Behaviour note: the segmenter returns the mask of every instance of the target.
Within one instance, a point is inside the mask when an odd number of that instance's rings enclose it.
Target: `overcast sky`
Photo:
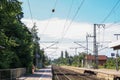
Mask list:
[[[50,48],[45,50],[47,55],[51,58],[54,58],[59,56],[61,50],[65,51],[66,50],[71,54],[69,55],[73,55],[75,54],[75,50],[69,48],[81,47],[73,42],[78,41],[85,41],[86,37],[86,33],[93,35],[93,24],[101,24],[101,23],[105,24],[105,28],[101,27],[102,28],[97,28],[97,41],[115,41],[116,39],[116,37],[112,34],[115,34],[120,33],[120,22],[119,24],[120,18],[120,1],[118,0],[19,0],[23,2],[22,6],[24,14],[24,18],[21,20],[28,26],[26,27],[31,28],[33,25],[33,21],[34,23],[35,21],[37,28],[38,26],[38,34],[41,39],[41,48],[45,48],[53,44],[51,43],[43,43],[43,41],[47,41],[48,42],[52,41],[56,41],[60,42],[52,47],[58,47],[58,49],[50,49]],[[110,56],[110,53],[116,52],[111,49],[107,48],[98,53],[100,54],[104,54],[108,56]],[[107,46],[109,44],[107,43],[100,43],[102,46],[98,48],[101,49]],[[93,50],[93,43],[89,43],[89,49]],[[78,52],[84,52],[85,50],[86,49],[80,48],[78,48]],[[82,42],[84,43],[80,43],[81,45],[86,46],[86,43]],[[89,41],[93,41],[93,38],[89,38]],[[51,12],[54,8],[55,12]],[[31,14],[30,15],[30,8],[31,10]],[[31,20],[31,15],[32,14],[32,18]]]

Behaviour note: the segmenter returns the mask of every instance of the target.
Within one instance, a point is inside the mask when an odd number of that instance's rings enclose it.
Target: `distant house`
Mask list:
[[[85,66],[89,68],[92,67],[95,60],[95,56],[93,55],[86,55],[85,58]],[[104,65],[105,64],[107,60],[107,56],[103,55],[98,55],[98,64],[100,65]]]

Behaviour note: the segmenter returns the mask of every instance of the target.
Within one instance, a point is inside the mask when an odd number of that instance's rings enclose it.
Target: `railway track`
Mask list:
[[[77,72],[75,72],[71,70],[65,69],[57,66],[53,66],[53,76],[54,76],[53,80],[101,80],[103,79],[99,79],[92,75],[85,74],[81,74]]]
[[[71,80],[65,73],[60,70],[61,69],[55,66],[53,68],[54,80]]]

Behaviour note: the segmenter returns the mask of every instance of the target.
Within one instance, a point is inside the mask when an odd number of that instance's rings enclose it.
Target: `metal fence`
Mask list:
[[[19,77],[24,75],[26,73],[26,69],[24,68],[17,68],[15,69],[0,69],[0,80],[16,80],[16,78],[20,78]]]

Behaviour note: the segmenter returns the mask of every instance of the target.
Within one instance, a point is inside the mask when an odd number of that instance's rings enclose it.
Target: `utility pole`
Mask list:
[[[94,45],[93,43],[94,49],[95,60],[94,64],[95,62],[95,66],[93,67],[98,68],[98,55],[96,42],[96,28],[97,24],[94,24]]]
[[[119,70],[118,61],[118,53],[119,53],[117,49],[116,58],[116,70],[118,71]],[[120,35],[120,34],[113,34],[116,36],[117,40],[118,40],[118,39]]]
[[[86,46],[87,50],[86,48],[87,52],[87,56],[88,54],[88,38],[90,37],[94,37],[89,34],[87,34],[86,37]],[[90,60],[90,63],[87,58],[86,66],[88,67],[90,65],[91,67],[92,63],[92,60]]]
[[[89,51],[88,46],[88,42],[89,44],[88,39],[90,37],[95,37],[90,35],[90,34],[87,34],[86,37],[86,49],[87,47],[86,51],[88,55],[88,49]]]
[[[96,28],[99,27],[100,29],[101,25],[103,27],[105,27],[105,24],[94,24],[94,31],[93,29],[94,33],[93,31],[94,34],[93,39],[94,37],[94,42],[93,47],[94,45],[93,51],[94,49],[95,62],[94,61],[95,65],[94,68],[97,69],[98,69],[98,46],[96,38]]]
[[[86,47],[87,49],[86,50],[88,56],[88,33],[86,36]]]

